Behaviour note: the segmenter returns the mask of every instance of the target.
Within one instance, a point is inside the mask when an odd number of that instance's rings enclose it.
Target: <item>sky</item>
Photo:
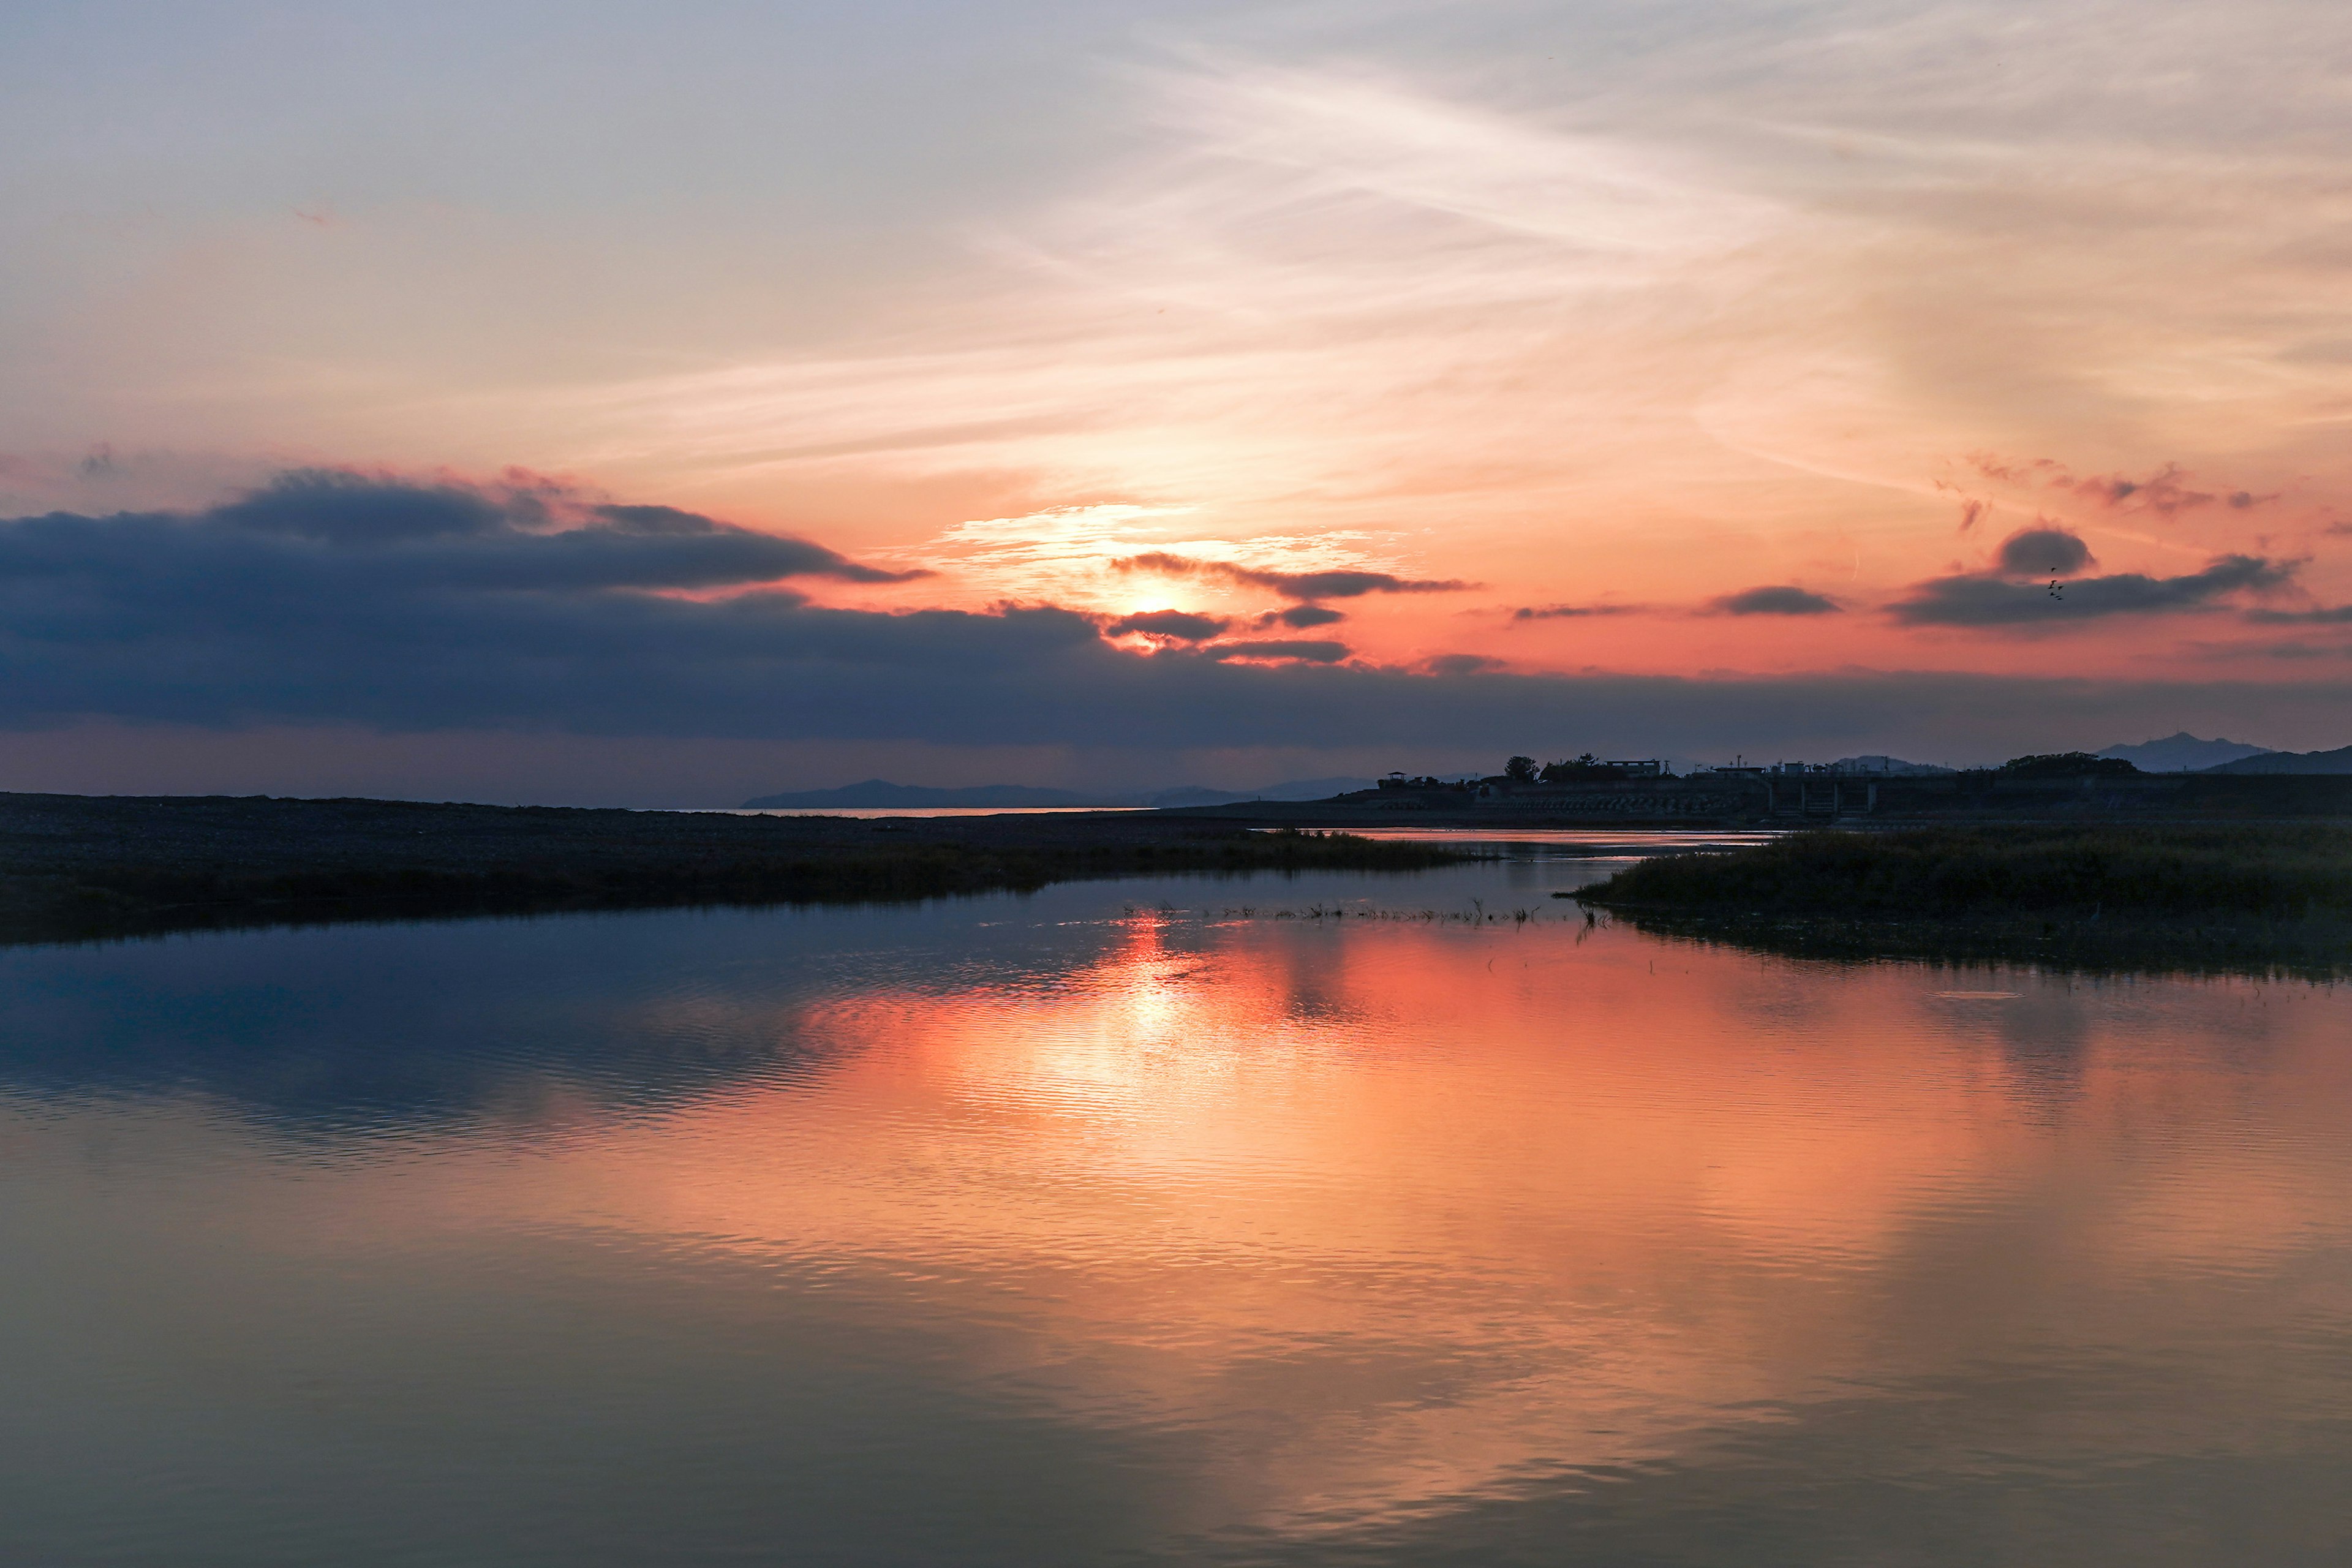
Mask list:
[[[694,805],[861,778],[1118,787],[1495,765],[1509,752],[1808,759],[1877,752],[1955,764],[2190,731],[2296,751],[2352,743],[2351,12],[2319,3],[1591,3],[644,5],[19,2],[0,16],[0,788],[314,793]]]

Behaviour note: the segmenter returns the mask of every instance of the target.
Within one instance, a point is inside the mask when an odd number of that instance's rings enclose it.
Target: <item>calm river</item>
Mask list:
[[[2352,1537],[2352,993],[2313,986],[1797,962],[1641,937],[1548,896],[1595,873],[1590,861],[1541,859],[1406,875],[1123,881],[897,908],[655,913],[261,932],[0,955],[0,1563],[42,1565],[1299,1564],[2342,1564]]]

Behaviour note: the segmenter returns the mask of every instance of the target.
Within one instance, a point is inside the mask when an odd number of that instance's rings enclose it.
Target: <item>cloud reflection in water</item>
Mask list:
[[[574,1494],[696,1433],[727,1400],[693,1366],[717,1344],[767,1415],[730,1429],[735,1464],[802,1452],[810,1420],[843,1428],[830,1460],[765,1492],[704,1476],[752,1539],[797,1539],[814,1562],[963,1546],[976,1558],[1556,1559],[1564,1531],[1607,1554],[1752,1562],[1849,1545],[1950,1559],[2061,1540],[2085,1560],[2193,1561],[2201,1519],[2262,1500],[2295,1540],[2330,1540],[2319,1478],[2345,1458],[2347,1204],[2342,999],[2310,987],[1831,966],[1662,942],[1545,911],[1528,925],[1276,918],[1280,909],[1507,905],[1515,895],[1493,867],[1410,879],[1097,886],[892,911],[685,915],[236,938],[7,959],[20,980],[132,985],[195,955],[273,992],[319,1039],[351,1023],[296,960],[338,947],[412,981],[362,998],[371,1038],[470,1066],[467,1113],[409,1119],[391,1142],[344,1124],[289,1134],[282,1095],[264,1115],[163,1070],[105,1101],[24,1079],[25,1029],[0,1063],[18,1086],[9,1142],[47,1176],[31,1205],[108,1237],[203,1214],[209,1268],[166,1247],[146,1267],[224,1310],[205,1353],[259,1364],[294,1342],[364,1364],[332,1317],[289,1321],[248,1275],[345,1276],[466,1304],[466,1331],[521,1371],[382,1395],[522,1430],[575,1421],[595,1385],[626,1387],[629,1437],[569,1449],[559,1476]],[[619,1560],[682,1527],[654,1500],[605,1499],[617,1513],[579,1560]],[[990,1473],[1002,1497],[897,1512],[871,1499],[919,1476]],[[604,1089],[600,1060],[642,1078],[689,1040],[722,1043],[660,1096]],[[436,992],[402,966],[461,937],[484,962]],[[394,1476],[432,1462],[408,1438],[378,1435],[367,1462]],[[128,1118],[104,1183],[70,1148]],[[511,1483],[496,1527],[529,1534],[532,1490]],[[162,1431],[171,1426],[131,1398],[100,1416]],[[499,1312],[564,1282],[553,1317]],[[534,1016],[562,1046],[519,1046]]]

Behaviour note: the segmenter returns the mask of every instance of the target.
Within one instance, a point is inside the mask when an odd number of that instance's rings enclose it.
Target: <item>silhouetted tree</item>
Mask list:
[[[1534,758],[1523,755],[1515,755],[1508,759],[1504,771],[1505,776],[1515,783],[1534,783],[1538,774],[1538,765]]]
[[[2033,778],[2133,775],[2139,772],[2136,764],[2126,759],[2100,757],[2081,752],[2035,755],[2014,758],[2002,764],[2000,773],[2013,778]]]
[[[1569,783],[1599,772],[1614,777],[1613,771],[1603,769],[1593,753],[1586,752],[1572,761],[1557,761],[1545,765],[1538,775],[1541,783]]]
[[[1545,762],[1540,778],[1546,783],[1591,783],[1601,778],[1622,778],[1626,769],[1614,769],[1591,752],[1587,752],[1574,762]]]

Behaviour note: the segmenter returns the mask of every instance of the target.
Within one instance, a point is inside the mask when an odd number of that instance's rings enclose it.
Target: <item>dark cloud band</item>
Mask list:
[[[1207,657],[1218,659],[1252,659],[1290,661],[1326,665],[1338,663],[1349,658],[1352,650],[1344,643],[1326,640],[1263,639],[1233,641],[1213,645],[1202,650]]]
[[[2345,710],[2352,686],[2115,683],[1931,673],[1865,673],[1739,679],[1612,675],[1515,676],[1447,656],[1414,670],[1367,667],[1338,642],[1242,639],[1141,657],[1105,639],[1100,618],[1050,605],[886,613],[820,607],[776,579],[867,580],[869,571],[814,543],[758,535],[683,512],[583,509],[573,499],[372,481],[275,486],[258,500],[196,513],[0,520],[0,728],[48,730],[88,718],[228,730],[331,726],[393,733],[494,731],[672,740],[918,741],[949,746],[1055,745],[1161,752],[1211,747],[1490,749],[1508,737],[1605,752],[1781,748],[1789,754],[1927,747],[1929,756],[2092,742],[2113,731]],[[718,598],[678,597],[671,589],[718,584],[740,590]],[[2224,573],[2226,582],[2256,583],[2268,568]]]
[[[2240,594],[2270,592],[2287,584],[2296,564],[2233,553],[2217,558],[2198,573],[2166,578],[2126,573],[2066,582],[2054,593],[2037,584],[2014,582],[1997,574],[1958,574],[1916,584],[1906,597],[1887,607],[1895,619],[1903,625],[1971,627],[2053,626],[2107,616],[2200,610]]]
[[[1516,622],[1616,616],[1638,613],[1643,606],[1625,605],[1575,605],[1563,604],[1539,606],[1521,606],[1511,611],[1511,619]]]
[[[1997,554],[1997,570],[2007,576],[2040,577],[2077,574],[2095,563],[2086,544],[2080,537],[2066,530],[2047,525],[2018,531],[2003,541]]]
[[[1769,585],[1752,588],[1712,600],[1706,607],[1710,613],[1735,616],[1809,616],[1839,613],[1843,608],[1836,600],[1790,585]]]
[[[1226,631],[1233,625],[1230,619],[1171,608],[1155,611],[1135,613],[1105,624],[1104,634],[1112,637],[1133,635],[1195,643],[1209,640]]]

